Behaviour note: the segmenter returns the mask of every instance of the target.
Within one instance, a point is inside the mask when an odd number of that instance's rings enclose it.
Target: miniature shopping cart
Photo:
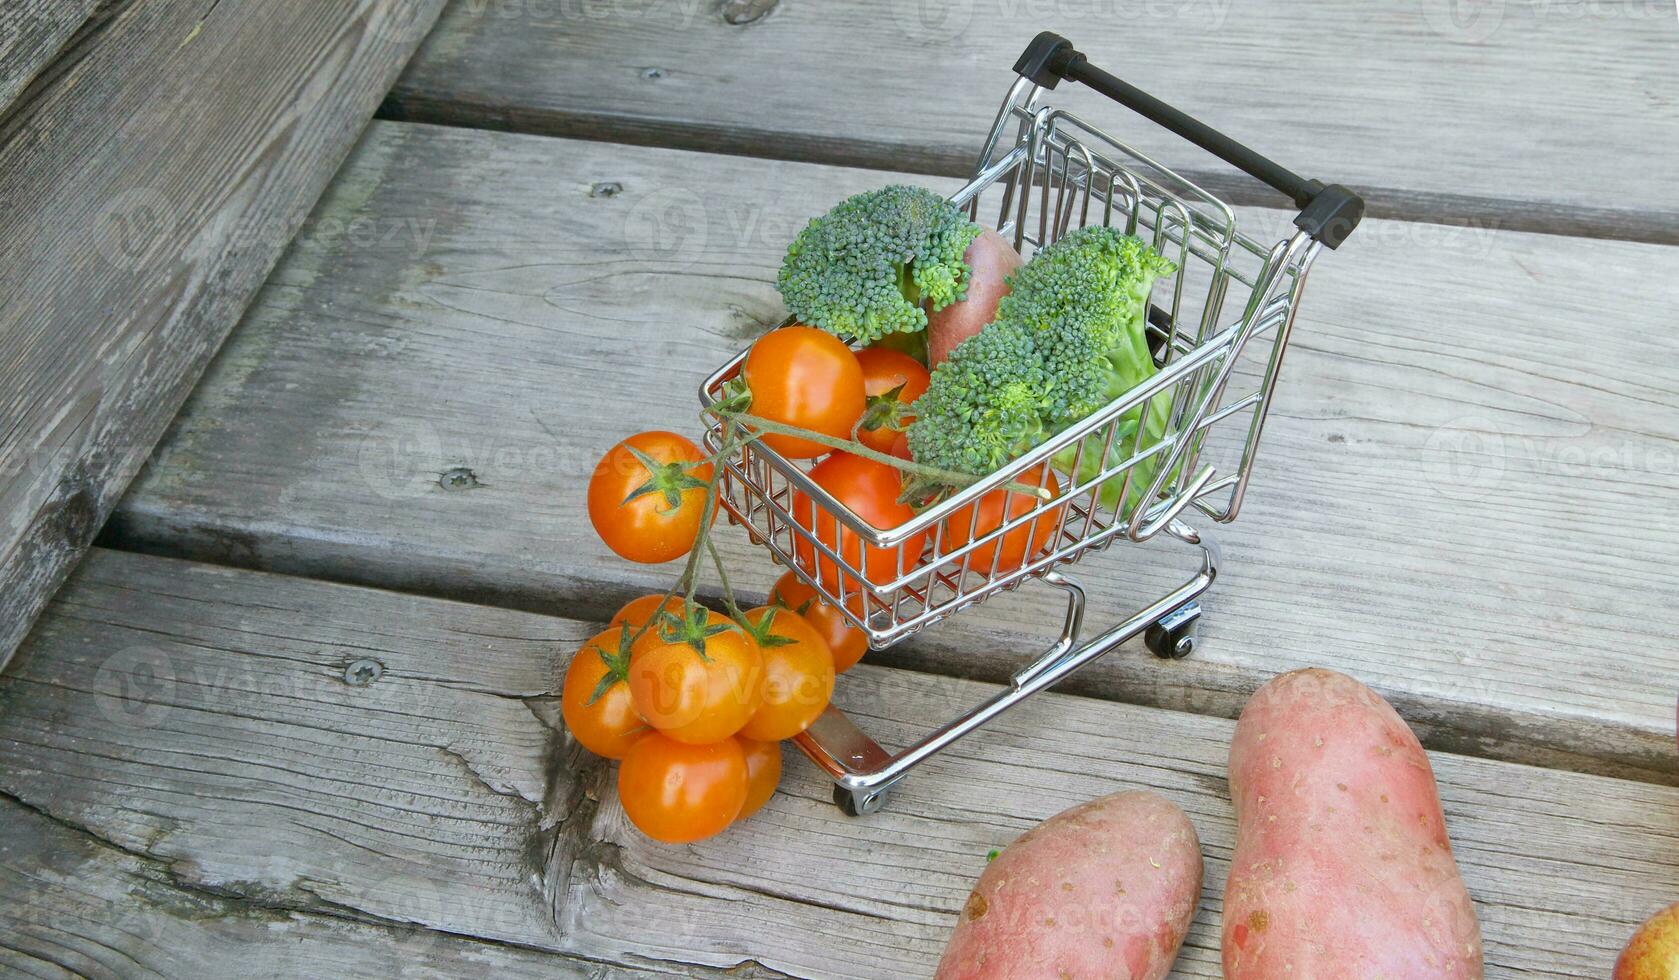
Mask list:
[[[1219,554],[1215,542],[1184,519],[1190,508],[1216,522],[1231,522],[1239,512],[1308,270],[1323,245],[1335,249],[1358,225],[1364,202],[1346,188],[1304,179],[1088,63],[1065,38],[1046,32],[1033,40],[1014,67],[1019,75],[998,112],[970,181],[950,199],[978,223],[988,221],[1026,257],[1071,230],[1096,222],[1142,236],[1179,268],[1154,286],[1147,326],[1158,371],[1148,380],[975,485],[964,488],[894,529],[877,530],[844,507],[793,463],[758,441],[725,461],[719,500],[732,519],[883,648],[971,606],[1035,578],[1066,593],[1066,611],[1060,638],[1012,674],[1007,688],[912,745],[890,754],[832,706],[796,742],[834,780],[836,803],[853,816],[874,812],[905,772],[999,714],[1139,635],[1158,657],[1179,658],[1194,650],[1201,596],[1216,579]],[[1232,206],[1156,161],[1042,99],[1062,79],[1082,82],[1278,189],[1302,208],[1286,238],[1268,247],[1238,231]],[[1190,579],[1093,637],[1081,640],[1086,593],[1062,568],[1118,540],[1143,543],[1161,535],[1200,551]],[[978,499],[1046,465],[1058,475],[1059,495],[1018,508],[988,535],[950,535],[947,522]],[[1036,542],[1038,524],[1055,523],[1046,547],[1018,567],[997,570],[1003,547],[986,547],[1011,532]],[[899,548],[896,575],[882,583],[878,567],[865,576],[863,552],[846,532],[870,547],[888,549],[926,538],[919,557]],[[1171,399],[1165,436],[1147,441],[1137,420],[1160,398]],[[745,358],[742,352],[705,381],[700,398],[715,405]],[[794,498],[807,498],[820,513],[817,520],[796,521]],[[706,439],[714,451],[722,444],[721,422],[714,419]],[[990,567],[976,567],[975,552],[988,553]]]

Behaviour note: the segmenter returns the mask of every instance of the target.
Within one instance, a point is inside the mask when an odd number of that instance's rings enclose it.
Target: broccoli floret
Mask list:
[[[989,473],[1145,381],[1156,372],[1146,337],[1147,300],[1154,281],[1177,267],[1139,239],[1105,227],[1089,227],[1066,235],[1008,278],[1010,291],[999,304],[996,321],[962,343],[934,373],[928,390],[915,404],[917,419],[907,430],[912,455],[922,463],[973,474]],[[1125,416],[1108,462],[1131,453],[1130,439],[1141,424],[1144,450],[1163,438],[1171,410],[1171,398],[1163,393],[1152,400],[1146,422],[1137,408]],[[1095,437],[1087,441],[1079,479],[1087,479],[1100,470],[1103,443]],[[1122,478],[1103,487],[1104,504],[1118,508]],[[1134,487],[1149,482],[1158,468],[1151,462],[1135,468]],[[1057,456],[1062,466],[1071,466],[1077,444]]]
[[[1044,420],[1052,415],[1054,380],[1047,372],[1030,332],[1016,324],[995,323],[961,342],[934,371],[928,390],[913,403],[917,419],[906,429],[912,457],[928,465],[974,474],[989,473],[1048,437]]]
[[[971,269],[962,257],[981,229],[945,199],[928,189],[896,184],[851,197],[808,224],[790,246],[778,277],[778,288],[789,310],[801,320],[858,343],[871,343],[889,334],[925,330],[928,311],[937,311],[965,298]]]
[[[998,320],[1020,323],[1035,331],[1052,375],[1065,379],[1063,395],[1058,404],[1057,427],[1081,419],[1152,375],[1155,371],[1146,336],[1147,298],[1157,277],[1175,272],[1175,265],[1139,239],[1106,226],[1092,226],[1073,231],[1038,254],[1009,279],[1010,291],[999,303]]]

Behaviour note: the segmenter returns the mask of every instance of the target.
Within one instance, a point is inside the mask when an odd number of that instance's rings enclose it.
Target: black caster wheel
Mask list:
[[[863,792],[855,792],[836,784],[833,791],[834,803],[847,815],[853,817],[866,816],[877,812],[884,806],[888,793],[886,788]]]
[[[1144,635],[1145,646],[1160,659],[1180,659],[1188,656],[1195,650],[1200,612],[1197,606],[1187,606],[1169,614],[1147,628]]]

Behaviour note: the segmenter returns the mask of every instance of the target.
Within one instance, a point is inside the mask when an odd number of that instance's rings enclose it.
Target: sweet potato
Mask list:
[[[1611,980],[1675,980],[1679,975],[1679,903],[1660,910],[1636,931],[1615,962]]]
[[[1381,977],[1386,980],[1479,978],[1482,974],[1482,946],[1474,909],[1455,864],[1430,763],[1413,733],[1387,702],[1351,677],[1315,668],[1279,675],[1255,693],[1242,712],[1230,751],[1229,780],[1237,818],[1237,839],[1225,894],[1222,953],[1226,980],[1336,980]]]
[[[1198,836],[1180,808],[1152,791],[1127,791],[1100,798],[1053,816],[1012,843],[987,867],[967,901],[937,971],[938,980],[1006,980],[1061,977],[1157,980],[1167,974],[1197,909],[1203,869]]]
[[[961,341],[977,333],[994,320],[998,302],[1008,291],[1006,277],[1025,263],[1009,241],[993,230],[985,229],[969,246],[963,257],[971,270],[964,300],[928,314],[927,338],[929,367],[936,368]]]

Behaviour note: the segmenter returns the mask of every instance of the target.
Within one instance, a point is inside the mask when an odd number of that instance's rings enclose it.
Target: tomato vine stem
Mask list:
[[[732,423],[725,419],[719,451],[694,465],[708,464],[714,468],[706,483],[701,518],[694,545],[690,548],[683,571],[664,594],[653,615],[638,627],[629,640],[630,647],[659,621],[670,616],[665,607],[679,591],[683,593],[684,620],[687,611],[697,605],[695,598],[699,577],[698,571],[702,554],[709,550],[716,561],[727,603],[731,610],[738,611],[738,607],[723,575],[721,561],[716,558],[716,550],[710,534],[718,505],[718,487],[722,472],[722,461],[759,437],[758,433],[746,433],[741,438]]]

